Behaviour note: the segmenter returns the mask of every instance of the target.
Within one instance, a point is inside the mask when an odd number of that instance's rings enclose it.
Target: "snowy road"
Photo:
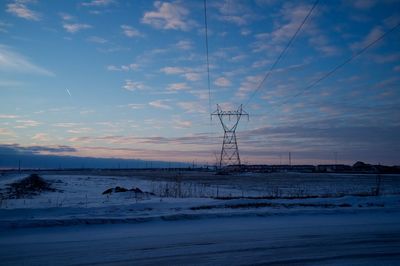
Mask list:
[[[400,261],[400,212],[372,212],[345,214],[334,213],[323,215],[286,215],[280,216],[229,218],[171,221],[160,221],[134,224],[74,226],[45,228],[23,228],[0,232],[0,265],[85,265],[89,264],[104,265],[246,265],[262,264],[335,265],[369,265],[398,265]]]

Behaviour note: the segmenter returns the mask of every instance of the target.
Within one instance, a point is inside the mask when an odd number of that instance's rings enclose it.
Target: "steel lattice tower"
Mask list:
[[[220,159],[219,166],[220,169],[225,166],[231,165],[240,167],[241,163],[239,153],[236,136],[236,130],[239,122],[242,116],[246,116],[249,117],[248,113],[242,109],[242,105],[235,111],[223,111],[217,103],[217,110],[212,113],[211,116],[218,116],[224,131],[223,143],[220,155]],[[226,117],[228,120],[227,122]]]

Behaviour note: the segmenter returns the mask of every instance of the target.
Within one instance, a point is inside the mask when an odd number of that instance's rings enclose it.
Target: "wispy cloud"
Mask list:
[[[36,21],[40,20],[40,14],[37,12],[30,9],[26,4],[32,1],[22,0],[16,0],[11,3],[7,4],[7,8],[6,11],[16,16],[23,18],[27,20]]]
[[[231,81],[224,77],[220,77],[218,78],[214,81],[214,83],[215,85],[221,87],[229,87],[231,85]]]
[[[172,109],[170,105],[166,104],[166,103],[170,101],[168,100],[154,100],[156,101],[149,102],[149,105],[155,108],[160,109]]]
[[[135,110],[139,109],[143,109],[145,106],[145,104],[131,103],[129,104],[124,105],[120,105],[117,107],[125,108],[125,107]]]
[[[187,67],[181,67],[170,66],[159,69],[161,72],[168,75],[179,75],[185,78],[186,80],[191,81],[196,81],[201,79],[201,75],[199,71],[193,68]]]
[[[358,42],[351,44],[350,47],[353,50],[359,50],[361,49],[373,41],[377,39],[381,36],[383,35],[384,31],[382,27],[380,26],[375,26],[377,27],[373,27],[367,35],[367,36],[364,37],[364,39]]]
[[[12,130],[5,128],[0,128],[0,137],[1,135],[6,136],[15,136],[15,132],[12,131]]]
[[[109,65],[107,66],[107,70],[112,71],[122,71],[137,70],[139,68],[139,64],[133,63],[132,64],[117,66],[113,65]]]
[[[356,1],[352,1],[353,6],[358,9],[367,9],[371,8],[376,5],[378,1],[374,0],[354,0]]]
[[[82,30],[92,28],[92,26],[88,24],[76,22],[76,18],[73,16],[69,14],[65,13],[59,13],[60,18],[61,16],[63,27],[67,32],[72,33],[76,33]],[[97,37],[97,41],[99,40]]]
[[[68,133],[75,134],[81,134],[90,132],[94,129],[85,127],[83,128],[75,128],[67,130]]]
[[[19,124],[14,127],[17,128],[21,128],[36,127],[40,125],[41,123],[37,121],[33,120],[17,120],[15,121]]]
[[[139,82],[135,82],[131,80],[127,79],[129,80],[125,80],[125,85],[124,83],[123,88],[129,91],[143,90],[147,88],[144,84],[145,83]]]
[[[246,97],[249,93],[255,90],[262,79],[262,76],[260,75],[256,75],[254,76],[247,76],[243,82],[241,84],[239,89],[236,93],[235,95],[238,97],[242,98]]]
[[[92,26],[88,24],[76,23],[65,23],[64,22],[63,27],[67,32],[71,33],[75,33],[85,29],[89,29],[93,27]]]
[[[14,119],[20,117],[17,115],[12,115],[0,114],[0,119]]]
[[[165,67],[160,70],[160,71],[166,74],[181,74],[186,72],[186,68],[180,67]]]
[[[32,140],[43,142],[45,142],[49,141],[49,135],[45,133],[39,133],[35,134],[32,138]]]
[[[248,24],[249,22],[257,17],[257,15],[253,12],[246,6],[243,3],[245,2],[237,1],[227,0],[225,1],[224,1],[218,5],[218,9],[220,13],[218,17],[220,20],[238,25],[238,26],[242,26]]]
[[[74,17],[71,15],[67,13],[62,12],[58,14],[60,15],[59,16],[63,19],[61,20],[69,21],[74,20]]]
[[[141,20],[142,23],[147,24],[159,29],[176,30],[181,30],[186,31],[193,27],[196,24],[193,20],[189,19],[189,10],[184,7],[178,2],[165,2],[157,1],[153,4],[156,9],[157,10],[153,11],[145,12],[143,17]]]
[[[108,42],[106,39],[96,36],[91,36],[87,38],[87,41],[100,44],[104,44]]]
[[[200,102],[196,101],[187,101],[185,102],[179,102],[178,105],[181,108],[187,113],[208,113],[207,106]]]
[[[258,68],[266,66],[268,64],[272,63],[272,60],[264,59],[256,61],[252,64],[253,69],[254,68]]]
[[[55,127],[68,128],[76,127],[80,125],[80,123],[69,122],[66,122],[62,123],[58,123],[51,125]]]
[[[396,53],[386,54],[379,54],[371,55],[372,60],[377,63],[381,64],[395,62],[399,62],[400,58],[400,53],[398,52],[394,52]]]
[[[173,83],[168,85],[167,90],[172,91],[178,91],[185,90],[189,89],[188,85],[185,83]]]
[[[176,47],[179,49],[184,50],[189,50],[193,48],[193,45],[191,41],[187,40],[180,40],[180,41],[176,43]]]
[[[12,26],[12,24],[8,23],[5,22],[0,20],[0,33],[6,33],[8,32],[8,28]]]
[[[271,54],[278,54],[283,49],[282,45],[288,41],[293,35],[306,15],[307,15],[312,5],[298,2],[285,2],[279,11],[273,22],[275,28],[270,32],[259,33],[255,34],[256,40],[251,46],[253,47],[253,52],[267,51]],[[320,28],[319,24],[316,22],[318,17],[321,16],[322,10],[318,9],[313,11],[312,16],[307,22],[305,26],[302,29],[302,34],[308,37],[308,40],[311,46],[325,56],[337,55],[340,51],[339,47],[333,45],[324,30]]]
[[[95,7],[102,7],[117,3],[114,1],[116,0],[91,0],[93,1],[84,2],[83,1],[82,6]]]
[[[177,128],[190,128],[192,126],[192,122],[187,120],[184,120],[176,119],[172,122],[174,122],[174,127]]]
[[[186,72],[188,73],[184,73],[183,76],[184,76],[186,80],[191,81],[197,81],[201,79],[201,75],[198,73],[190,72]]]
[[[54,73],[46,69],[36,65],[24,56],[12,50],[10,47],[0,44],[0,71],[9,72],[18,72],[35,74],[51,76],[54,76]]]
[[[130,37],[128,38],[139,37],[143,35],[143,34],[139,32],[140,31],[131,26],[127,25],[122,25],[120,26],[125,36]]]

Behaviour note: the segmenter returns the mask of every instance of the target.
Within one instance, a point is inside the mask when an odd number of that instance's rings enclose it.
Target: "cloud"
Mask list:
[[[260,75],[257,75],[253,76],[247,76],[243,82],[241,84],[238,91],[237,91],[235,95],[240,98],[244,98],[251,92],[255,90],[261,81],[263,77]]]
[[[2,144],[4,145],[0,145],[1,151],[2,154],[6,154],[4,152],[4,148],[6,148],[13,151],[14,154],[40,154],[44,152],[47,153],[53,153],[70,152],[74,152],[78,151],[74,148],[69,146],[62,145],[56,146],[27,146],[23,147],[18,144]]]
[[[252,43],[253,52],[267,51],[271,54],[277,54],[281,52],[283,48],[282,46],[290,39],[298,28],[300,24],[311,9],[311,4],[286,1],[278,12],[277,17],[273,20],[274,30],[270,32],[259,33],[255,35],[256,41]],[[316,17],[321,15],[322,9],[313,10],[312,16],[302,28],[301,35],[308,36],[310,45],[316,50],[327,56],[336,55],[340,52],[339,48],[331,44],[329,39],[325,33],[326,31],[320,28],[316,21]]]
[[[122,25],[120,26],[125,36],[130,37],[128,38],[138,37],[142,36],[142,33],[141,33],[136,29],[128,25]]]
[[[10,115],[0,114],[0,119],[14,119],[20,117],[17,115]]]
[[[229,59],[230,61],[235,62],[241,61],[247,58],[248,56],[245,54],[238,54],[240,55],[233,56]]]
[[[33,146],[23,147],[16,144],[10,145],[0,145],[0,156],[3,158],[0,161],[0,167],[4,167],[17,168],[20,161],[23,168],[51,168],[55,169],[60,167],[65,168],[78,168],[83,166],[91,168],[115,168],[120,166],[127,167],[147,167],[148,161],[133,159],[123,159],[120,157],[131,158],[136,158],[138,157],[152,159],[164,157],[168,162],[156,161],[152,161],[153,166],[160,167],[187,167],[186,163],[175,163],[170,161],[177,158],[181,159],[180,155],[184,154],[189,161],[193,159],[195,154],[200,154],[196,151],[194,152],[176,151],[172,152],[157,150],[148,150],[128,148],[108,147],[81,147],[79,151],[72,147],[68,146]],[[199,153],[205,155],[204,151]],[[71,152],[74,155],[80,156],[71,156]]]
[[[312,34],[312,35],[309,40],[310,44],[317,50],[322,52],[324,55],[331,56],[336,55],[340,53],[340,49],[337,47],[333,45],[330,45],[327,37],[321,34]]]
[[[376,5],[377,3],[377,1],[375,0],[354,0],[356,1],[351,1],[351,2],[355,8],[360,9],[368,9]]]
[[[338,126],[334,128],[323,125],[314,125],[308,124],[303,126],[299,125],[270,127],[264,127],[249,131],[244,134],[245,135],[249,134],[253,136],[264,136],[272,139],[277,137],[281,137],[284,139],[292,139],[294,143],[301,143],[301,145],[310,145],[310,143],[319,143],[323,145],[327,145],[327,150],[336,145],[343,147],[351,143],[354,148],[363,146],[364,148],[376,146],[381,146],[380,150],[384,150],[395,143],[399,143],[400,140],[397,135],[400,129],[398,126],[384,128],[371,126]],[[382,140],[380,143],[375,143],[378,138]]]
[[[263,60],[259,60],[254,62],[252,65],[253,68],[257,68],[264,67],[266,65],[271,63],[272,61],[273,60],[264,59]]]
[[[111,4],[114,4],[115,2],[115,0],[93,0],[88,2],[84,2],[83,1],[82,6],[95,7],[102,7],[107,6]]]
[[[188,40],[182,40],[177,43],[176,42],[176,46],[178,49],[185,50],[189,50],[193,48],[192,42]]]
[[[87,38],[87,41],[100,44],[104,44],[108,42],[106,39],[99,37],[95,36],[91,36]]]
[[[231,85],[231,81],[224,77],[220,77],[218,78],[214,81],[214,83],[215,85],[221,87],[229,87]]]
[[[68,123],[58,123],[51,125],[55,127],[68,128],[75,127],[80,125],[80,123],[66,122]]]
[[[48,70],[36,65],[31,62],[27,58],[20,54],[14,51],[7,46],[0,44],[0,71],[9,72],[17,72],[35,74],[50,76],[54,76],[54,74]]]
[[[125,85],[124,83],[123,88],[129,91],[143,90],[147,88],[142,82],[134,82],[131,80],[125,80]]]
[[[27,7],[26,3],[30,2],[29,1],[23,0],[16,0],[11,3],[7,4],[7,8],[6,11],[18,17],[23,18],[27,20],[36,21],[40,20],[40,14],[32,10]]]
[[[75,33],[80,31],[86,29],[92,28],[92,26],[88,24],[74,23],[65,23],[64,22],[63,27],[67,32],[71,33]]]
[[[153,11],[145,12],[141,20],[142,23],[150,25],[155,28],[161,29],[174,30],[180,30],[187,31],[193,27],[196,23],[192,20],[188,18],[189,10],[180,5],[178,2],[163,2],[157,1],[153,4],[156,9],[157,10]]]
[[[190,90],[189,93],[190,93],[196,97],[201,100],[208,100],[209,98],[209,93],[207,89],[203,89],[201,90],[198,89],[194,90]]]
[[[172,91],[177,91],[189,89],[189,88],[186,83],[172,83],[174,84],[169,84],[167,88],[167,90]]]
[[[240,34],[243,36],[247,36],[251,34],[253,32],[251,30],[247,29],[241,29]]]
[[[207,113],[208,111],[207,109],[208,107],[200,102],[194,101],[188,101],[186,102],[179,102],[178,105],[181,108],[187,113]]]
[[[63,20],[69,21],[74,19],[75,18],[71,15],[66,13],[61,12],[63,13],[59,13],[59,15],[62,19]]]
[[[15,121],[19,124],[18,125],[14,127],[17,128],[21,128],[36,127],[40,125],[41,123],[37,121],[33,120],[17,120]]]
[[[0,137],[1,135],[6,136],[15,136],[15,132],[12,131],[12,130],[5,128],[0,128]]]
[[[377,39],[384,34],[384,31],[382,27],[380,26],[375,26],[375,27],[371,29],[371,31],[366,35],[362,41],[356,42],[350,45],[350,48],[353,50],[359,50],[363,48],[372,42]]]
[[[145,106],[145,104],[136,104],[130,103],[132,104],[127,104],[126,106],[131,109],[135,110],[144,108]]]
[[[168,100],[154,100],[156,101],[149,102],[149,105],[155,108],[160,109],[172,109],[171,106],[170,106],[165,103],[170,101]]]
[[[84,127],[86,128],[76,128],[67,130],[68,133],[75,134],[80,134],[87,133],[93,130],[94,129],[90,128]]]
[[[186,67],[173,67],[169,66],[161,69],[159,70],[163,73],[169,75],[179,75],[185,78],[186,80],[191,81],[196,81],[201,79],[201,75],[199,72],[192,68]]]
[[[169,75],[172,74],[181,74],[186,72],[186,68],[180,67],[165,67],[160,70],[160,71],[164,73]]]
[[[235,24],[238,26],[242,26],[247,24],[252,20],[258,17],[255,13],[247,8],[247,6],[243,5],[243,1],[238,1],[226,0],[219,4],[218,7],[219,14],[218,19],[227,22]]]
[[[133,63],[132,64],[126,65],[117,66],[113,65],[109,65],[107,66],[107,70],[112,71],[126,71],[124,72],[131,70],[137,70],[139,68],[139,64]]]
[[[197,81],[201,79],[201,75],[197,73],[189,72],[187,73],[185,73],[183,74],[186,79],[186,80],[191,81]]]
[[[192,122],[191,121],[183,120],[181,120],[177,119],[173,121],[174,123],[174,127],[177,128],[181,129],[186,128],[190,128],[192,126]]]
[[[39,133],[35,134],[32,138],[32,140],[43,142],[49,141],[49,137],[48,134],[44,133]]]
[[[396,52],[397,53],[385,54],[379,54],[371,55],[372,60],[376,61],[375,62],[380,64],[394,62],[398,62],[400,59],[400,53]]]
[[[0,32],[5,33],[7,33],[8,32],[8,28],[12,26],[13,25],[0,20]]]

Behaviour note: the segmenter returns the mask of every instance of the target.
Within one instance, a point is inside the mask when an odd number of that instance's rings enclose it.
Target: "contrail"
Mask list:
[[[70,92],[67,88],[66,90],[70,97],[72,97]]]

